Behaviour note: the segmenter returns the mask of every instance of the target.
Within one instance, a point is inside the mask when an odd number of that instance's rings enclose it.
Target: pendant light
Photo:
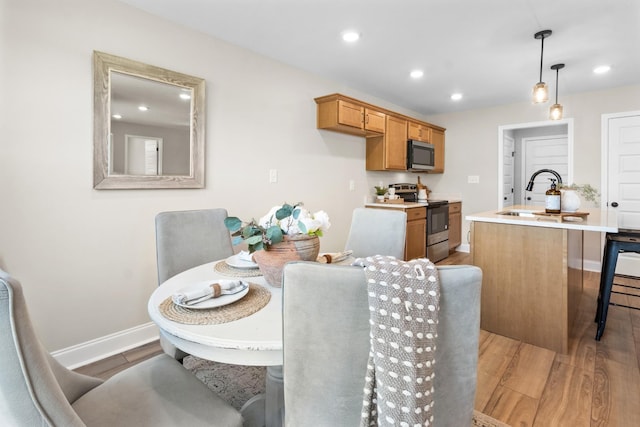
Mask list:
[[[550,68],[556,71],[555,103],[550,108],[550,114],[549,116],[551,120],[558,120],[562,119],[563,115],[563,106],[558,103],[558,78],[559,70],[565,67],[565,64],[553,64]]]
[[[544,38],[551,36],[552,32],[551,30],[544,30],[538,32],[534,34],[534,39],[541,39],[541,47],[540,70],[540,74],[539,81],[533,88],[533,103],[545,103],[548,99],[548,89],[546,84],[542,80],[543,59],[544,45]]]

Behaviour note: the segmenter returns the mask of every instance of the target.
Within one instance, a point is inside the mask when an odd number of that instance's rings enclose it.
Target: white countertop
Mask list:
[[[425,207],[429,204],[427,203],[410,202],[406,203],[377,203],[374,202],[370,203],[366,203],[364,207],[377,207],[392,208],[403,209],[421,207]]]
[[[544,208],[540,207],[518,205],[505,208],[501,210],[495,210],[474,214],[468,215],[464,218],[469,221],[485,222],[553,228],[572,229],[587,231],[606,232],[617,232],[618,228],[617,213],[615,209],[580,209],[580,212],[587,212],[589,215],[584,218],[572,217],[574,220],[558,222],[557,217],[540,216],[528,217],[504,215],[499,215],[498,212],[521,209],[522,210],[531,210],[544,213]]]
[[[428,206],[428,199],[426,203],[422,202],[393,203],[381,203],[375,202],[365,203],[365,207],[375,207],[394,208],[403,209],[419,207],[424,207]],[[463,201],[459,198],[434,198],[433,200],[441,201],[442,200],[446,200],[450,203],[460,202]]]

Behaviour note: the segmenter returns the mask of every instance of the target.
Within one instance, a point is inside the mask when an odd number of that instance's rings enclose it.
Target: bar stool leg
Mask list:
[[[604,332],[613,283],[619,249],[618,243],[609,239],[606,246],[606,258],[604,267],[602,271],[601,282],[601,296],[598,302],[598,310],[597,317],[598,327],[595,339],[599,341]]]
[[[597,308],[596,313],[595,322],[599,322],[602,314],[602,300],[603,290],[606,282],[605,278],[604,269],[606,265],[607,255],[609,246],[608,242],[608,238],[605,238],[605,244],[603,253],[601,274],[600,279],[598,295],[597,300]]]

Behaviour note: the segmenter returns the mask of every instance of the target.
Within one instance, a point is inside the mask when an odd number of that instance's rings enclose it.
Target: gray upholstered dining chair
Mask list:
[[[289,427],[298,426],[334,427],[359,425],[369,350],[369,307],[365,274],[362,268],[358,267],[302,262],[293,262],[285,266],[283,284],[283,326],[285,425]],[[480,295],[482,272],[475,266],[442,266],[438,268],[441,290],[434,388],[434,426],[470,426],[472,421],[477,377],[477,365],[480,322]]]
[[[405,212],[398,210],[363,208],[356,208],[353,212],[351,225],[345,248],[352,251],[355,258],[376,255],[386,255],[393,256],[399,259],[403,259],[404,255],[407,216]]]
[[[175,275],[193,267],[216,260],[227,258],[234,253],[229,231],[224,224],[224,219],[228,216],[226,209],[221,208],[209,209],[160,212],[155,218],[158,285]],[[176,348],[161,335],[160,343],[165,353],[181,361],[187,354]]]
[[[242,426],[242,418],[239,412],[222,400],[174,359],[163,354],[140,363],[119,373],[105,381],[68,370],[56,361],[42,346],[33,330],[20,283],[0,269],[0,426],[59,426],[63,427],[100,426],[171,426],[175,425],[237,427]]]

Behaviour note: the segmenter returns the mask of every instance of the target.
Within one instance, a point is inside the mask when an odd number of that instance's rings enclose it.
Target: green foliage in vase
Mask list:
[[[268,249],[269,245],[275,244],[283,241],[285,235],[308,235],[321,237],[324,231],[330,227],[329,217],[323,210],[312,214],[303,207],[303,203],[299,202],[293,205],[286,203],[280,206],[275,206],[264,216],[258,222],[254,219],[245,223],[237,217],[227,217],[224,221],[226,227],[231,232],[233,246],[245,242],[250,253],[264,249]]]
[[[387,188],[385,187],[379,186],[375,186],[376,195],[385,195],[387,192]]]
[[[577,191],[586,201],[593,202],[596,207],[599,207],[600,192],[589,184],[579,185],[574,183],[569,185],[563,183],[560,187],[560,189],[573,190]]]

